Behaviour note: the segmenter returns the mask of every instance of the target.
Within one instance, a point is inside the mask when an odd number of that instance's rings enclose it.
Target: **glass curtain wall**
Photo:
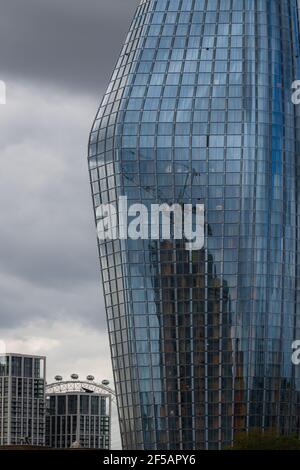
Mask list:
[[[199,251],[187,252],[184,241],[172,240],[117,240],[98,242],[123,445],[125,449],[219,449],[230,444],[236,432],[250,429],[276,427],[283,433],[299,432],[300,379],[291,361],[291,344],[299,336],[299,313],[296,278],[298,240],[297,231],[298,202],[297,163],[299,152],[299,120],[291,100],[291,84],[299,75],[299,33],[296,0],[144,0],[139,5],[90,135],[89,156],[90,176],[95,210],[102,203],[116,203],[119,196],[127,195],[129,204],[142,203],[149,207],[154,203],[202,203],[205,207],[205,247]]]

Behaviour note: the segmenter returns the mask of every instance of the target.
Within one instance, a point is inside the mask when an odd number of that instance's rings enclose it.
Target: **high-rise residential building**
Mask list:
[[[282,433],[300,432],[300,387],[299,370],[291,363],[292,342],[300,337],[299,284],[299,192],[300,110],[292,102],[292,81],[300,79],[299,14],[296,0],[142,0],[139,5],[90,135],[89,168],[96,218],[99,204],[117,203],[119,196],[127,196],[128,204],[201,203],[205,208],[205,244],[201,250],[189,252],[182,240],[118,239],[98,241],[123,445],[125,449],[219,449],[232,443],[236,432],[257,428],[276,428]]]
[[[41,446],[45,445],[45,384],[46,358],[38,356],[14,354],[5,354],[0,356],[0,446],[15,445],[26,445]]]
[[[92,375],[85,381],[78,380],[78,375],[73,374],[74,379],[70,381],[62,381],[61,377],[57,375],[57,382],[47,386],[46,394],[47,400],[46,431],[46,445],[52,448],[65,448],[76,447],[100,449],[110,449],[111,439],[111,404],[112,396],[100,385],[93,382]]]

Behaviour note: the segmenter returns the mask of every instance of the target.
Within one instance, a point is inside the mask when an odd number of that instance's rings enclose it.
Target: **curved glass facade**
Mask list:
[[[187,252],[182,241],[166,240],[116,240],[99,242],[100,257],[123,444],[125,449],[219,449],[231,443],[235,432],[255,428],[277,427],[282,433],[299,432],[300,382],[298,372],[291,362],[292,342],[300,337],[297,286],[298,211],[297,150],[299,159],[299,120],[291,100],[291,83],[299,77],[299,32],[296,0],[143,0],[139,6],[91,132],[89,151],[89,167],[95,209],[101,203],[116,202],[119,196],[127,195],[129,204],[141,202],[146,205],[163,202],[200,203],[205,205],[205,247],[199,251]]]

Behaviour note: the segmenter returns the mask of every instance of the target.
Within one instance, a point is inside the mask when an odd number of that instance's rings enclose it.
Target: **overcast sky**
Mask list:
[[[99,379],[112,377],[96,245],[96,240],[86,159],[88,135],[95,114],[112,72],[135,9],[140,0],[0,0],[0,80],[5,81],[7,88],[7,105],[0,105],[0,214],[1,219],[0,244],[0,338],[11,352],[43,354],[47,356],[48,382],[58,373],[66,377],[75,371],[82,377],[92,374]]]

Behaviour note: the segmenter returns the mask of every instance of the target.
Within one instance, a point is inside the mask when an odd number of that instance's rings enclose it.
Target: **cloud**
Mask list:
[[[0,19],[1,80],[5,80],[7,88],[7,104],[0,107],[0,207],[1,221],[0,244],[0,304],[1,328],[22,325],[39,318],[48,320],[76,318],[105,330],[106,321],[100,283],[99,266],[86,159],[88,135],[96,111],[121,47],[138,0],[85,0],[50,0],[42,2],[38,0],[11,0],[2,4]]]
[[[94,375],[99,382],[105,379],[112,380],[109,351],[108,338],[106,332],[85,325],[77,320],[68,319],[59,321],[55,321],[50,324],[47,320],[44,319],[30,322],[24,327],[17,327],[13,330],[3,328],[1,332],[0,340],[5,342],[7,352],[42,355],[47,355],[48,382],[54,381],[54,376],[60,374],[66,379],[70,378],[71,373],[77,373],[83,379],[89,374]]]
[[[24,323],[33,318],[82,318],[86,321],[105,327],[105,316],[102,298],[100,294],[100,276],[97,256],[96,239],[86,159],[88,135],[96,105],[90,98],[85,95],[63,93],[49,87],[28,87],[16,82],[11,85],[7,106],[0,108],[0,122],[1,128],[0,147],[1,151],[0,168],[1,181],[0,194],[1,231],[0,236],[0,286],[1,290],[0,307],[2,325]]]
[[[8,340],[6,343],[6,351],[20,351],[24,354],[29,354],[38,355],[42,354],[45,355],[54,348],[58,346],[59,342],[57,339],[44,337],[37,337],[30,335],[29,336],[15,339]]]
[[[2,79],[8,82],[11,77],[33,82],[50,82],[72,91],[83,90],[97,94],[107,83],[127,33],[135,9],[139,2],[138,0],[43,0],[11,0],[2,2],[0,20],[0,50]]]

